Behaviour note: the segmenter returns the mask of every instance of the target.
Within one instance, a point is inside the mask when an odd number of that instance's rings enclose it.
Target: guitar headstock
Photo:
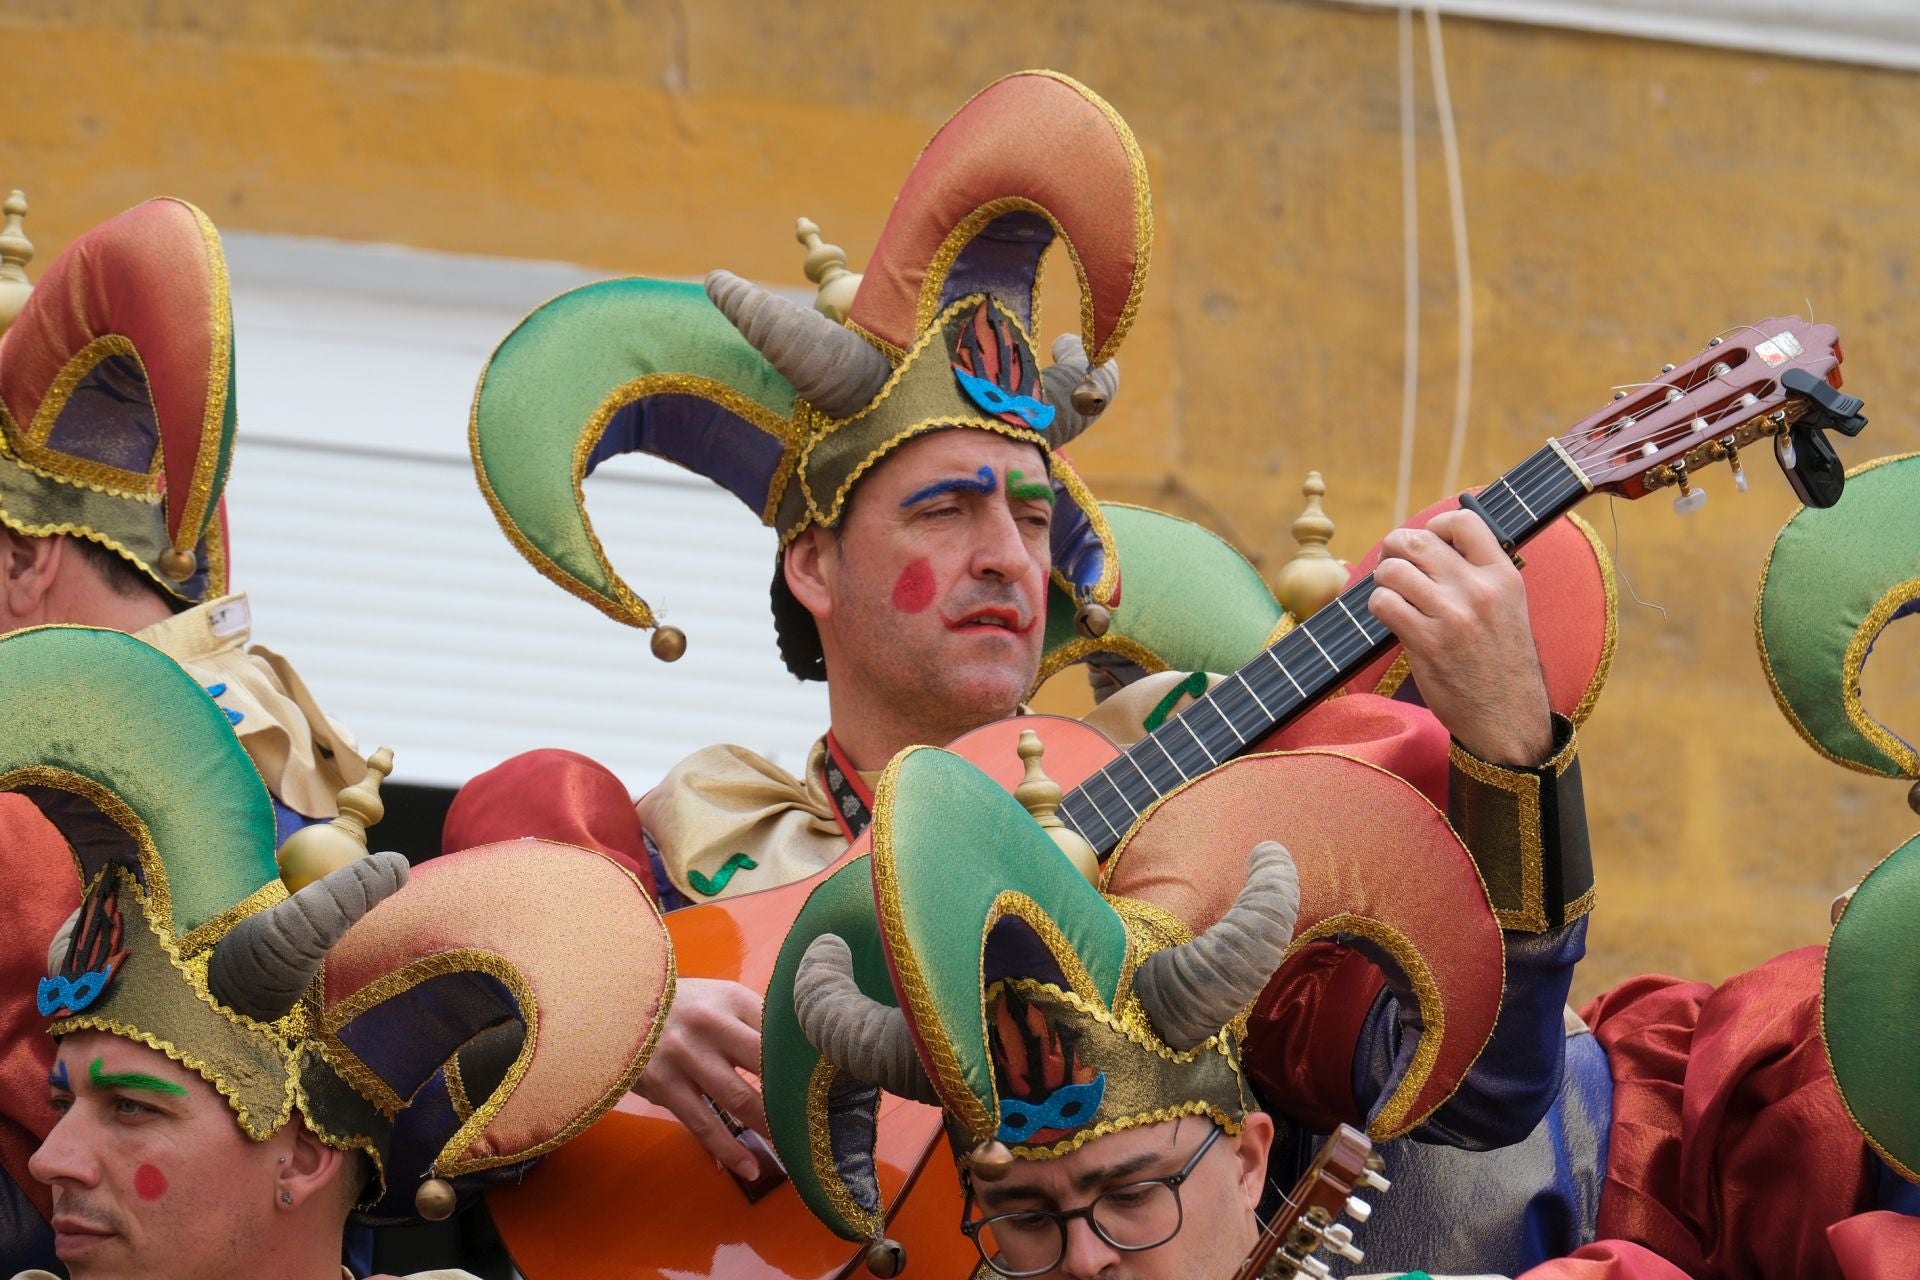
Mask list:
[[[1296,1277],[1324,1280],[1331,1269],[1315,1255],[1321,1248],[1354,1264],[1364,1259],[1364,1253],[1354,1245],[1352,1231],[1341,1218],[1364,1224],[1372,1207],[1357,1196],[1362,1191],[1386,1192],[1391,1184],[1379,1173],[1380,1159],[1373,1152],[1371,1140],[1362,1132],[1344,1124],[1328,1137],[1263,1234],[1261,1245],[1243,1264],[1234,1280],[1292,1280]]]
[[[1664,366],[1658,377],[1617,395],[1613,403],[1558,438],[1558,446],[1594,488],[1634,500],[1658,489],[1677,489],[1676,509],[1687,514],[1705,502],[1705,492],[1694,481],[1701,469],[1725,461],[1733,469],[1737,489],[1747,488],[1742,451],[1761,440],[1772,441],[1774,455],[1803,503],[1824,508],[1839,500],[1845,471],[1823,432],[1831,428],[1853,437],[1866,425],[1859,398],[1840,394],[1842,350],[1835,328],[1787,317],[1768,319],[1712,339],[1705,349],[1684,364]]]

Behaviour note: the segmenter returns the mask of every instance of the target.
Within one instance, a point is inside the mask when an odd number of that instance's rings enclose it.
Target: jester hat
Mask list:
[[[217,703],[166,655],[121,632],[49,626],[0,638],[0,788],[25,794],[68,842],[85,895],[81,909],[55,939],[34,997],[54,1036],[95,1029],[145,1044],[200,1074],[224,1097],[247,1136],[265,1141],[297,1112],[328,1145],[367,1153],[377,1174],[367,1198],[383,1216],[399,1216],[424,1177],[473,1180],[488,1170],[522,1165],[603,1115],[638,1074],[663,1016],[670,986],[670,944],[643,891],[623,869],[588,851],[525,840],[453,854],[412,876],[398,853],[361,857],[290,894],[276,871],[273,803]]]
[[[827,1225],[848,1239],[875,1239],[884,1224],[871,1147],[880,1089],[944,1108],[952,1142],[979,1177],[1011,1159],[1053,1159],[1106,1134],[1183,1115],[1204,1115],[1235,1133],[1251,1104],[1239,1062],[1242,1015],[1278,965],[1291,937],[1299,890],[1291,859],[1278,845],[1261,845],[1234,905],[1197,937],[1174,915],[1132,900],[1105,897],[1081,876],[1017,799],[961,757],[932,748],[912,748],[890,763],[876,790],[873,854],[830,877],[811,897],[784,945],[767,1000],[763,1067],[771,1135],[800,1194]]]
[[[233,338],[227,272],[217,232],[202,211],[182,201],[156,198],[133,208],[79,236],[51,265],[0,342],[0,523],[30,536],[73,534],[109,547],[175,598],[195,604],[226,592],[227,566],[220,507],[235,435]]]
[[[1830,937],[1823,966],[1821,1010],[1823,1039],[1833,1079],[1848,1113],[1877,1154],[1909,1181],[1920,1182],[1920,1112],[1914,1101],[1920,1094],[1920,1059],[1913,1054],[1913,1028],[1920,1025],[1920,965],[1914,964],[1913,922],[1920,913],[1920,835],[1885,857],[1847,898]]]
[[[1761,662],[1779,707],[1799,735],[1823,757],[1856,771],[1894,778],[1920,779],[1920,752],[1863,707],[1860,675],[1880,634],[1894,620],[1920,611],[1920,453],[1873,460],[1848,472],[1847,502],[1830,508],[1803,507],[1780,529],[1762,572],[1756,599],[1755,631]]]
[[[595,283],[562,295],[529,315],[495,350],[478,383],[469,429],[478,482],[509,540],[541,572],[620,622],[653,629],[657,618],[608,561],[584,508],[582,480],[606,459],[632,452],[652,454],[702,474],[726,488],[786,543],[808,525],[837,526],[859,477],[897,447],[933,429],[974,427],[1038,445],[1048,456],[1056,502],[1052,580],[1077,605],[1107,605],[1118,596],[1118,575],[1098,508],[1056,450],[1088,427],[1118,385],[1113,359],[1138,309],[1152,243],[1151,205],[1144,162],[1128,127],[1105,101],[1067,76],[1035,71],[1008,76],[983,90],[942,127],[918,159],[893,208],[843,324],[721,270],[704,287],[638,278]],[[1041,258],[1057,237],[1066,243],[1081,291],[1080,334],[1054,343],[1054,363],[1043,369],[1035,355]],[[655,632],[655,653],[678,657],[683,638],[671,629]]]

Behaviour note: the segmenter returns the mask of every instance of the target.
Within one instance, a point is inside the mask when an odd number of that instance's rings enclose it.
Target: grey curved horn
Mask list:
[[[1089,372],[1089,361],[1081,337],[1070,333],[1056,337],[1051,349],[1052,362],[1040,375],[1048,403],[1055,407],[1056,415],[1047,432],[1049,446],[1056,449],[1064,446],[1086,430],[1112,402],[1119,384],[1118,361],[1110,360]],[[1076,407],[1073,398],[1075,390],[1090,379],[1099,404],[1089,412]]]
[[[73,935],[78,925],[81,910],[77,907],[65,920],[56,932],[49,945],[47,956],[47,973],[50,977],[63,971]]]
[[[863,338],[810,308],[771,293],[726,270],[715,270],[706,277],[705,288],[711,301],[810,405],[833,418],[849,417],[871,402],[891,375],[891,366],[885,356]]]
[[[833,934],[822,934],[809,945],[794,976],[795,1012],[806,1036],[829,1061],[857,1079],[880,1086],[889,1093],[938,1106],[941,1102],[918,1058],[902,1011],[879,1003],[861,992],[853,975],[851,951],[845,941]]]
[[[284,901],[235,925],[216,945],[208,965],[208,989],[216,1000],[242,1015],[262,1021],[276,1020],[294,1007],[320,970],[329,949],[361,918],[407,883],[409,869],[405,856],[389,852],[358,859],[299,890]]]
[[[1248,879],[1229,911],[1191,942],[1157,952],[1140,965],[1133,985],[1156,1031],[1167,1045],[1182,1052],[1201,1043],[1221,1029],[1256,998],[1276,970],[1292,936],[1300,900],[1297,868],[1285,847],[1268,840],[1252,849]]]

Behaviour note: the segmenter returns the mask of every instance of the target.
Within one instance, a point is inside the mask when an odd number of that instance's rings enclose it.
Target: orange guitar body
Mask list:
[[[1177,792],[1147,816],[1108,864],[1114,890],[1156,900],[1179,912],[1215,889],[1189,882],[1198,870],[1229,900],[1244,876],[1246,854],[1259,839],[1279,839],[1293,849],[1303,880],[1299,935],[1368,934],[1426,944],[1428,930],[1408,925],[1410,909],[1439,920],[1456,943],[1442,971],[1413,974],[1416,985],[1452,992],[1492,981],[1477,1009],[1456,1000],[1444,1013],[1423,1010],[1438,1049],[1425,1073],[1439,1080],[1471,1063],[1490,1032],[1499,1001],[1502,954],[1499,933],[1475,873],[1441,865],[1420,876],[1366,876],[1319,806],[1286,803],[1304,787],[1372,788],[1400,807],[1393,819],[1446,823],[1409,785],[1365,763],[1328,752],[1245,757]],[[863,1250],[823,1228],[785,1181],[754,1203],[671,1115],[631,1095],[586,1133],[551,1155],[518,1185],[488,1191],[488,1207],[519,1269],[530,1280],[665,1280],[691,1277],[820,1280],[863,1272]],[[977,1254],[957,1228],[962,1198],[935,1109],[889,1097],[881,1113],[875,1150],[893,1238],[905,1247],[913,1275],[932,1280],[964,1280],[978,1264]],[[735,980],[764,992],[791,923],[818,882],[870,847],[865,835],[834,866],[803,882],[677,911],[667,916],[680,975]],[[1012,791],[1024,772],[1016,750],[1021,730],[1036,729],[1046,745],[1044,768],[1068,791],[1115,758],[1120,750],[1099,731],[1071,719],[1029,716],[993,723],[962,737],[949,747]],[[1399,1110],[1417,1119],[1445,1098],[1445,1092],[1403,1087]],[[1372,898],[1395,899],[1374,911]]]

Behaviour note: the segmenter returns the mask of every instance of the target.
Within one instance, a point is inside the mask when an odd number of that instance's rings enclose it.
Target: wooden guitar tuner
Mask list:
[[[1343,1124],[1324,1143],[1315,1158],[1262,1233],[1258,1242],[1233,1276],[1233,1280],[1293,1280],[1297,1277],[1322,1280],[1330,1274],[1327,1264],[1315,1255],[1322,1249],[1355,1264],[1363,1260],[1364,1253],[1354,1245],[1352,1230],[1341,1218],[1363,1223],[1372,1211],[1369,1203],[1356,1197],[1360,1191],[1386,1192],[1391,1185],[1380,1173],[1381,1162],[1365,1133]]]

